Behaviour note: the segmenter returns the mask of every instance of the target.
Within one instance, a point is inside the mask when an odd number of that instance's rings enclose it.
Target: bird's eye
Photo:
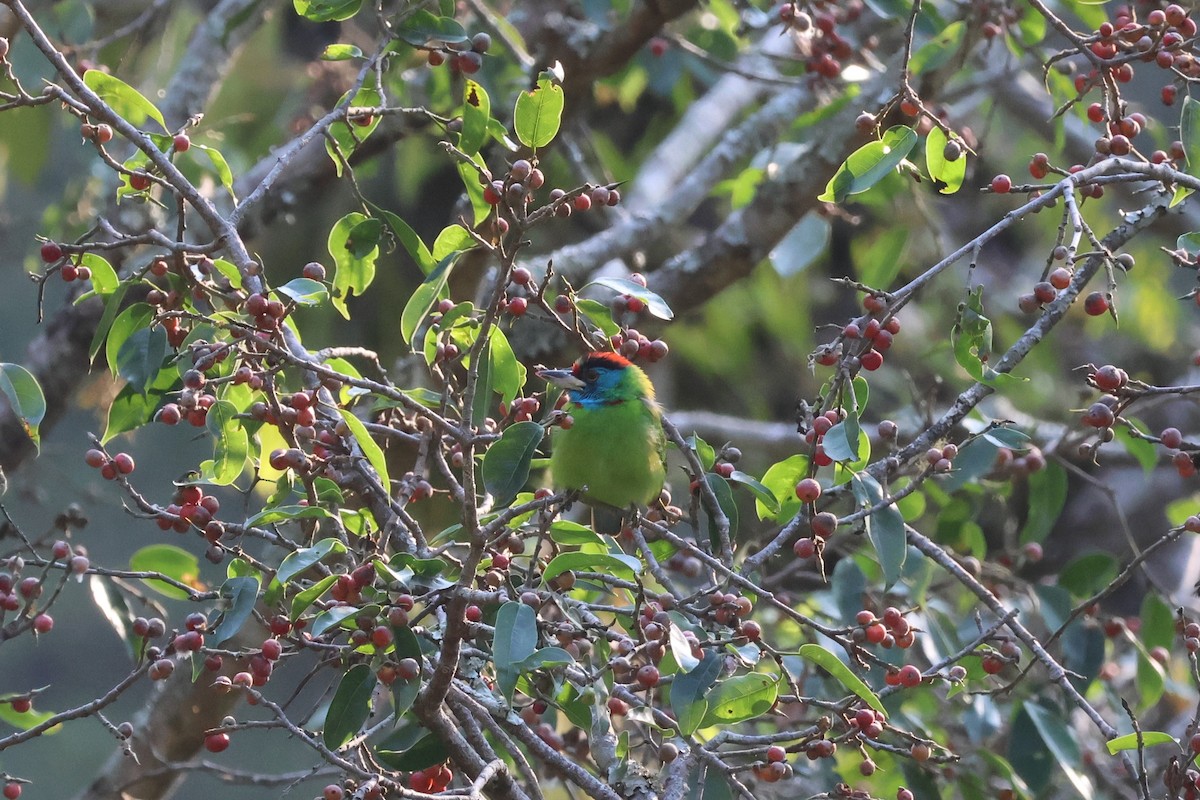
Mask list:
[[[584,377],[585,381],[591,382],[597,380],[598,376],[598,371],[595,369],[587,369],[584,373]]]

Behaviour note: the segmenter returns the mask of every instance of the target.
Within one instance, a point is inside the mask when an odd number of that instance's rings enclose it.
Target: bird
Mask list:
[[[569,369],[540,369],[537,374],[552,385],[566,391],[569,400],[563,409],[571,421],[552,430],[550,467],[552,483],[559,489],[582,490],[582,500],[592,505],[610,506],[623,511],[648,506],[659,497],[665,478],[665,442],[661,411],[656,401],[653,385],[644,371],[616,353],[596,352],[579,358]]]

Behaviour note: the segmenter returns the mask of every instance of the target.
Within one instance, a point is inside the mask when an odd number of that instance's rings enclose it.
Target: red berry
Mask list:
[[[276,639],[272,638],[264,641],[261,648],[262,655],[269,660],[275,661],[282,655],[282,644]]]
[[[645,665],[639,669],[636,675],[636,679],[639,684],[646,688],[652,688],[657,685],[660,679],[660,674],[658,669],[651,665]]]
[[[1094,316],[1098,316],[1107,312],[1109,308],[1109,303],[1105,295],[1097,291],[1089,294],[1085,297],[1084,304],[1085,312],[1089,315]]]
[[[230,743],[230,738],[228,734],[224,733],[215,733],[208,735],[205,739],[204,745],[207,750],[213,753],[220,753],[227,749]]]
[[[372,643],[375,647],[380,649],[388,647],[392,643],[393,637],[391,629],[383,624],[374,628],[371,633],[371,639]]]
[[[465,614],[465,618],[471,622],[480,622],[483,617],[483,613],[481,607],[474,605],[466,607]]]
[[[1012,186],[1012,182],[1010,177],[1004,174],[998,174],[991,180],[991,189],[994,193],[1001,194],[1005,194],[1011,191]]]
[[[1101,123],[1105,118],[1104,109],[1100,103],[1097,102],[1090,105],[1087,110],[1087,116],[1089,120],[1095,123]]]
[[[807,559],[813,557],[816,552],[816,547],[813,539],[805,537],[797,540],[793,547],[794,554],[801,559]]]
[[[786,750],[782,747],[777,745],[773,745],[767,748],[766,757],[768,762],[783,762],[786,758]]]
[[[132,457],[126,453],[117,453],[112,462],[120,474],[127,475],[133,472],[135,467],[135,463]]]
[[[7,782],[3,789],[3,795],[6,800],[17,800],[20,796],[22,792],[22,784],[15,782]]]
[[[874,371],[878,369],[883,365],[884,359],[882,353],[875,349],[870,349],[860,357],[860,362],[863,368],[868,371]]]
[[[85,463],[92,468],[100,468],[107,462],[107,458],[103,452],[97,449],[89,449],[85,455]]]
[[[523,316],[527,312],[528,302],[525,297],[515,297],[509,301],[507,309],[510,314],[515,317]]]
[[[62,258],[63,254],[61,246],[54,242],[46,242],[41,245],[40,253],[42,260],[46,263],[53,263]]]
[[[33,627],[36,632],[40,634],[48,633],[54,627],[54,620],[49,614],[41,613],[36,616],[33,621]]]
[[[176,134],[173,140],[173,150],[180,153],[187,151],[190,147],[190,138],[185,134]]]
[[[135,172],[129,176],[129,183],[131,188],[137,191],[144,191],[150,188],[151,182],[150,176],[143,172]]]
[[[821,496],[821,487],[818,481],[812,478],[807,478],[800,481],[795,488],[795,494],[801,501],[807,503],[814,502]]]
[[[901,685],[909,688],[917,686],[921,683],[922,678],[920,670],[915,666],[911,664],[902,666],[899,672],[899,677]]]
[[[866,627],[865,632],[867,641],[873,644],[878,644],[883,641],[887,634],[885,627],[877,622]]]

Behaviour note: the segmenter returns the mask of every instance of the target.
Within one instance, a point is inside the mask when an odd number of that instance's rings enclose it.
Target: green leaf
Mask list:
[[[363,612],[354,606],[334,606],[322,612],[315,616],[310,626],[310,630],[313,636],[318,636],[331,629],[336,627]]]
[[[303,548],[288,554],[283,560],[276,573],[276,579],[285,584],[295,576],[306,570],[333,552],[342,553],[346,552],[346,546],[339,540],[332,538],[326,538],[311,547]]]
[[[293,621],[299,618],[312,604],[319,597],[331,588],[338,579],[338,575],[330,575],[299,593],[293,598],[289,617]]]
[[[1090,798],[1094,796],[1093,788],[1088,778],[1079,768],[1081,758],[1078,745],[1062,714],[1027,700],[1023,705],[1023,710],[1029,717],[1045,745],[1057,761],[1062,772],[1083,798]]]
[[[861,430],[854,415],[850,413],[845,420],[834,425],[828,430],[822,440],[825,454],[835,461],[853,461],[858,459]]]
[[[695,733],[703,722],[708,710],[708,702],[705,697],[708,690],[720,675],[725,657],[710,650],[695,669],[675,676],[671,684],[670,695],[671,707],[677,718],[681,734],[689,736]]]
[[[880,233],[861,259],[856,259],[859,279],[868,286],[877,287],[888,287],[900,272],[904,262],[905,249],[909,236],[909,229],[904,226],[895,226]]]
[[[421,688],[421,681],[419,675],[410,680],[397,679],[392,683],[393,713],[394,719],[398,721],[412,706]],[[409,625],[392,626],[394,644],[393,659],[413,658],[420,662],[422,654],[419,642]]]
[[[251,616],[257,602],[260,583],[258,578],[248,576],[228,579],[222,586],[220,592],[221,596],[228,599],[230,604],[221,621],[212,634],[212,646],[219,646],[234,636]]]
[[[130,283],[121,283],[112,294],[105,299],[105,307],[89,345],[88,357],[90,362],[94,359],[104,345],[114,321],[121,310],[120,306],[129,287]],[[110,366],[115,362],[109,360]]]
[[[414,292],[402,310],[400,321],[400,330],[402,337],[415,351],[418,345],[414,335],[430,310],[443,294],[446,284],[457,258],[457,254],[451,254],[439,262],[437,266]]]
[[[119,313],[112,322],[108,330],[106,348],[106,358],[113,376],[118,375],[118,356],[124,344],[136,331],[148,328],[153,319],[154,311],[147,303],[134,303]],[[110,303],[119,304],[119,298],[114,296]]]
[[[872,690],[839,659],[835,654],[819,645],[810,643],[800,646],[799,655],[806,660],[822,668],[838,681],[847,689],[864,701],[873,709],[881,713],[886,713],[882,703]]]
[[[782,522],[792,517],[801,505],[794,492],[795,485],[808,474],[809,460],[807,456],[796,454],[772,465],[763,476],[762,483],[777,500],[776,506],[777,511],[773,512],[763,501],[756,499],[756,512],[760,520],[773,519],[778,522]]]
[[[7,400],[12,412],[20,421],[25,432],[40,449],[39,425],[46,413],[46,402],[41,388],[33,374],[23,367],[12,363],[0,363],[0,390]]]
[[[769,513],[777,513],[779,509],[779,504],[773,492],[762,483],[750,475],[741,471],[736,470],[729,476],[729,480],[740,484],[750,489],[756,497],[756,502],[761,502]]]
[[[603,538],[590,527],[572,521],[559,519],[551,525],[550,532],[551,539],[558,544],[575,545],[587,544],[602,547],[608,547]]]
[[[435,241],[432,253],[433,257],[439,261],[450,255],[472,249],[476,244],[469,231],[460,224],[455,223],[447,226],[439,233]]]
[[[208,411],[205,424],[208,431],[214,439],[214,450],[212,482],[218,485],[230,485],[242,474],[249,454],[249,437],[241,421],[237,416],[239,410],[228,400],[218,400]]]
[[[214,147],[193,143],[192,148],[204,153],[208,158],[223,187],[234,201],[237,201],[234,187],[232,171],[222,153]],[[241,286],[240,273],[235,283],[231,278],[231,283],[236,286]]]
[[[700,665],[701,660],[694,655],[691,645],[680,626],[672,623],[669,627],[669,641],[671,653],[679,667],[680,673],[690,673]]]
[[[1090,597],[1105,588],[1118,575],[1118,566],[1116,560],[1108,553],[1094,552],[1081,556],[1070,563],[1061,571],[1058,580],[1058,585],[1070,591],[1075,597],[1082,598]]]
[[[614,575],[633,581],[641,571],[641,562],[637,557],[621,554],[573,552],[559,554],[549,562],[543,572],[542,578],[544,583],[569,570],[595,572]]]
[[[139,392],[144,393],[155,380],[163,366],[168,347],[165,330],[160,327],[136,329],[124,342],[117,354],[117,373]]]
[[[966,28],[965,24],[961,21],[956,21],[946,26],[939,34],[916,51],[910,60],[909,67],[911,75],[918,76],[928,70],[934,70],[948,63],[962,44]]]
[[[386,459],[384,453],[376,441],[371,437],[364,424],[348,409],[339,409],[339,413],[349,428],[364,455],[377,474],[384,489],[390,492],[390,481]]]
[[[247,527],[260,526],[298,519],[319,518],[330,518],[330,512],[321,506],[309,506],[291,505],[265,509],[250,517],[243,523]]]
[[[159,386],[163,383],[173,384],[174,378],[164,370],[152,390],[143,394],[130,385],[124,386],[113,400],[108,411],[105,431],[102,437],[102,443],[107,443],[117,435],[137,428],[151,421],[157,409],[165,399],[164,389],[160,391]]]
[[[116,291],[120,284],[120,280],[116,272],[109,262],[100,255],[93,253],[84,253],[79,259],[80,265],[88,268],[92,272],[90,281],[93,293],[103,296],[109,295]]]
[[[357,734],[370,715],[371,699],[377,679],[370,666],[366,664],[357,664],[351,668],[342,676],[326,715],[323,736],[323,741],[328,748],[335,750],[341,747]]]
[[[866,532],[875,550],[885,578],[885,587],[889,588],[900,578],[907,554],[907,546],[904,519],[893,503],[868,515],[865,521]],[[864,473],[852,478],[852,490],[861,507],[872,507],[884,501],[884,490],[873,477]]]
[[[163,129],[167,130],[163,115],[148,99],[135,89],[119,79],[98,70],[87,70],[83,76],[84,83],[118,114],[136,127],[142,127],[148,119],[154,119]]]
[[[1200,102],[1189,95],[1184,98],[1181,110],[1180,139],[1183,145],[1187,173],[1194,176],[1200,176]]]
[[[423,9],[418,9],[403,19],[394,32],[402,40],[414,46],[421,46],[431,41],[449,43],[465,42],[468,38],[465,29],[455,20],[446,16],[439,17]]]
[[[635,297],[644,302],[648,311],[654,316],[666,320],[671,320],[674,316],[673,312],[665,301],[658,295],[630,279],[602,277],[590,282],[587,286],[596,285],[604,286],[627,296]]]
[[[363,57],[361,49],[355,46],[347,44],[335,43],[326,46],[319,58],[325,61],[340,61]]]
[[[475,155],[488,140],[488,123],[490,119],[490,99],[485,89],[475,81],[468,79],[465,83],[464,91],[463,122],[459,145],[461,150],[469,155]]]
[[[998,373],[988,362],[992,354],[992,329],[990,319],[984,315],[982,301],[983,285],[969,291],[967,300],[959,306],[959,318],[951,332],[956,360],[973,379],[988,386],[999,387],[1023,382],[1022,378],[1006,373]]]
[[[499,394],[504,403],[511,403],[525,385],[527,374],[526,368],[517,358],[505,334],[498,327],[491,330],[489,346],[492,375],[492,390]]]
[[[539,649],[519,662],[516,666],[522,673],[549,667],[566,665],[575,663],[574,657],[562,647],[552,646]]]
[[[688,445],[696,454],[702,468],[707,472],[712,469],[716,459],[716,452],[714,448],[702,438],[695,434],[693,434],[685,440]]]
[[[1158,451],[1154,444],[1140,437],[1135,436],[1125,426],[1117,426],[1113,428],[1114,437],[1124,448],[1141,466],[1145,475],[1149,476],[1156,467],[1158,462]],[[1132,418],[1126,417],[1130,424],[1142,432],[1146,432],[1145,427]]]
[[[472,224],[477,226],[490,217],[493,211],[493,206],[484,199],[484,188],[478,180],[479,172],[477,168],[463,161],[458,161],[456,167],[459,176],[472,208]],[[472,158],[479,166],[485,166],[481,155],[477,154]]]
[[[535,422],[527,421],[513,424],[504,430],[500,439],[492,444],[484,455],[482,466],[483,481],[486,491],[494,497],[497,505],[506,506],[513,500],[528,480],[532,459],[544,435],[543,427]]]
[[[1029,498],[1029,508],[1025,523],[1020,535],[1020,543],[1025,544],[1031,542],[1042,542],[1049,534],[1064,508],[1068,489],[1068,478],[1065,468],[1051,462],[1044,469],[1030,474],[1027,479]]]
[[[195,556],[179,547],[167,544],[156,544],[141,548],[132,555],[130,561],[130,569],[139,572],[155,572],[190,586],[197,580],[199,572],[199,563]],[[189,593],[155,578],[141,579],[147,586],[165,596],[175,599],[188,599]]]
[[[718,684],[706,697],[708,710],[702,723],[702,727],[719,724],[730,725],[763,715],[772,707],[778,697],[778,680],[775,676],[757,673],[752,673],[730,678]]]
[[[533,149],[544,147],[552,141],[558,132],[564,107],[564,94],[562,88],[544,75],[539,78],[536,88],[521,92],[516,101],[513,123],[518,139],[526,146]]]
[[[895,126],[886,132],[881,140],[868,143],[851,154],[839,168],[820,197],[819,201],[841,203],[850,195],[861,193],[875,185],[903,162],[916,144],[918,139],[916,132],[907,126]]]
[[[607,336],[612,336],[620,331],[620,326],[613,321],[610,307],[597,301],[584,298],[576,298],[575,303],[577,310]]]
[[[1192,256],[1200,255],[1200,232],[1191,232],[1180,235],[1177,239],[1177,249],[1182,249]],[[1200,106],[1200,102],[1194,101],[1193,102]]]
[[[941,194],[948,195],[956,193],[961,187],[965,178],[967,162],[967,154],[965,149],[961,150],[957,159],[949,162],[945,157],[945,148],[949,141],[945,133],[935,125],[926,138],[925,155],[927,168],[932,179],[945,185],[938,189]]]
[[[328,237],[327,248],[335,264],[333,283],[333,305],[348,320],[349,314],[346,304],[347,299],[352,295],[360,296],[373,281],[376,267],[375,262],[378,255],[378,246],[374,247],[359,255],[355,254],[351,235],[357,226],[369,218],[358,212],[352,212],[339,220],[332,228]]]
[[[371,116],[348,120],[335,121],[328,129],[324,141],[326,151],[334,165],[336,176],[341,177],[346,164],[360,144],[365,141],[380,124],[381,116]],[[380,92],[372,86],[362,86],[352,99],[348,92],[339,100],[339,104],[354,108],[375,108],[383,105],[383,98]]]
[[[382,219],[424,274],[428,275],[437,267],[437,263],[424,243],[412,228],[394,213],[382,209],[375,206],[371,206],[374,213]]]
[[[1135,732],[1113,738],[1106,743],[1109,754],[1115,756],[1118,752],[1139,749],[1139,734]],[[1172,735],[1159,731],[1142,731],[1141,736],[1141,744],[1146,747],[1169,743],[1178,745],[1178,741]]]
[[[55,716],[56,712],[38,709],[31,709],[23,713],[17,713],[9,702],[0,702],[0,721],[20,730],[28,730],[43,724]],[[48,729],[46,733],[53,734],[59,732],[62,728],[61,724]],[[5,697],[21,696],[19,695],[5,695]]]
[[[321,304],[328,298],[329,294],[325,286],[319,282],[308,278],[301,277],[292,280],[282,286],[277,287],[274,291],[287,297],[302,306],[317,306]]]
[[[445,762],[449,756],[449,751],[440,738],[430,733],[423,733],[426,729],[419,727],[402,729],[400,733],[420,736],[412,744],[399,749],[389,749],[389,745],[395,746],[395,739],[389,737],[379,744],[376,753],[378,760],[391,769],[401,771],[418,771]]]
[[[503,604],[497,612],[493,653],[497,674],[497,685],[505,699],[511,702],[519,672],[518,664],[535,652],[538,636],[535,613],[531,607],[519,602],[508,602]]]
[[[735,541],[737,536],[739,522],[737,506],[728,482],[723,478],[715,473],[706,473],[703,478],[712,491],[719,507],[726,517],[728,524],[728,534],[731,541]],[[720,542],[718,527],[716,522],[712,515],[708,515],[709,537],[714,549],[718,551]]]

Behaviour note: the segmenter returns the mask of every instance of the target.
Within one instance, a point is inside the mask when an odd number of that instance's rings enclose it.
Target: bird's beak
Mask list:
[[[539,369],[536,374],[551,384],[561,389],[568,390],[583,388],[586,383],[571,373],[570,369]]]

